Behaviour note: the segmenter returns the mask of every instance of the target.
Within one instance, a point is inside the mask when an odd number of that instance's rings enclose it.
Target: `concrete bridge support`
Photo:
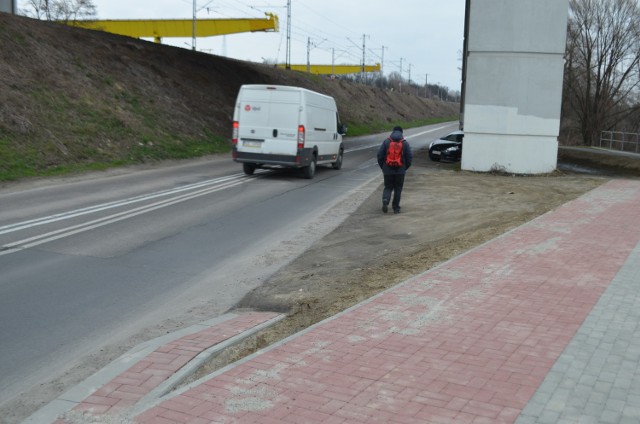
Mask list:
[[[18,14],[17,0],[0,0],[0,12],[3,12],[13,14]]]
[[[467,23],[465,33],[465,59],[463,77],[463,90],[462,123],[465,134],[461,169],[484,172],[495,170],[524,174],[537,174],[550,172],[556,169],[558,144],[568,9],[569,0],[467,0]]]

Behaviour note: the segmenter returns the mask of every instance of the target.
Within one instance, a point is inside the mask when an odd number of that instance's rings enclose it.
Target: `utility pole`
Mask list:
[[[285,69],[291,69],[291,49],[290,45],[291,35],[291,0],[287,0],[287,29],[286,44],[286,48]]]
[[[197,14],[196,5],[196,0],[193,0],[193,13],[192,34],[192,50],[195,51],[196,49],[196,12]]]
[[[322,42],[326,41],[326,39],[321,40],[319,43],[312,43],[310,37],[308,37],[307,48],[307,73],[310,73],[310,52],[312,48],[315,48],[319,46]]]
[[[335,77],[335,48],[332,48],[332,61],[331,76],[332,78]]]
[[[425,98],[428,98],[428,74],[427,72],[425,79]]]
[[[310,52],[311,46],[310,37],[308,37],[307,50],[307,73],[311,72],[310,71]]]
[[[362,49],[363,53],[362,62],[362,82],[366,81],[365,80],[364,78],[365,76],[365,50],[365,40],[366,36],[367,35],[363,34],[363,40]]]
[[[384,46],[382,46],[382,49],[381,62],[380,74],[381,82],[384,77],[384,51],[386,47]]]
[[[399,76],[400,74],[399,86],[399,90],[401,94],[402,92],[402,68],[403,58],[400,58],[400,69]]]
[[[362,80],[364,80],[365,66],[365,47],[366,49],[365,42],[366,34],[363,34],[362,51],[362,61],[361,76]],[[357,47],[360,48],[359,45],[349,38],[347,36],[347,40],[348,40]]]

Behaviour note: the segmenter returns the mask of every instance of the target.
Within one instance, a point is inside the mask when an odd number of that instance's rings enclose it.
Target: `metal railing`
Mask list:
[[[640,153],[640,134],[636,133],[632,133],[609,131],[604,131],[601,133],[600,144],[601,148],[626,152]]]

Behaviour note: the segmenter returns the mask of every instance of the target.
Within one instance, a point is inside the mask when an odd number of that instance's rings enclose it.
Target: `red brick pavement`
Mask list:
[[[633,181],[613,181],[513,231],[429,271],[311,329],[208,378],[136,417],[138,423],[453,423],[513,423],[640,238],[640,183]]]
[[[251,312],[241,314],[231,319],[193,334],[182,337],[158,348],[124,372],[100,388],[73,409],[79,413],[87,413],[93,416],[107,415],[116,415],[125,411],[132,407],[147,394],[177,372],[181,368],[202,352],[249,329],[265,322],[279,315],[275,313]],[[64,424],[69,421],[60,418],[55,424]]]

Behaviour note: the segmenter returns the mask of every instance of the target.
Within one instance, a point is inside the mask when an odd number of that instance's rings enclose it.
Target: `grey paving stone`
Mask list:
[[[640,422],[640,404],[628,404],[624,406],[623,411],[623,415],[625,418],[634,419],[637,421],[635,422]]]
[[[594,386],[594,390],[599,393],[609,393],[613,385],[611,383],[599,380]]]
[[[570,423],[589,424],[594,423],[613,424],[640,423],[640,244],[638,244],[620,271],[605,291],[587,318],[523,411],[515,424],[542,423]]]
[[[621,414],[619,411],[615,411],[606,409],[602,414],[600,417],[600,422],[604,424],[618,424],[621,418]]]
[[[545,410],[540,416],[537,421],[537,423],[542,424],[555,424],[558,422],[560,415],[558,412],[554,412],[549,410]]]
[[[578,422],[577,418],[563,418],[561,417],[557,422],[557,424],[578,424]]]
[[[522,414],[518,417],[518,423],[523,424],[536,424],[537,422],[537,418],[536,420],[537,414],[536,417]]]
[[[609,410],[617,411],[621,411],[625,408],[626,404],[627,403],[623,400],[612,399],[610,398],[606,403],[606,409]]]

